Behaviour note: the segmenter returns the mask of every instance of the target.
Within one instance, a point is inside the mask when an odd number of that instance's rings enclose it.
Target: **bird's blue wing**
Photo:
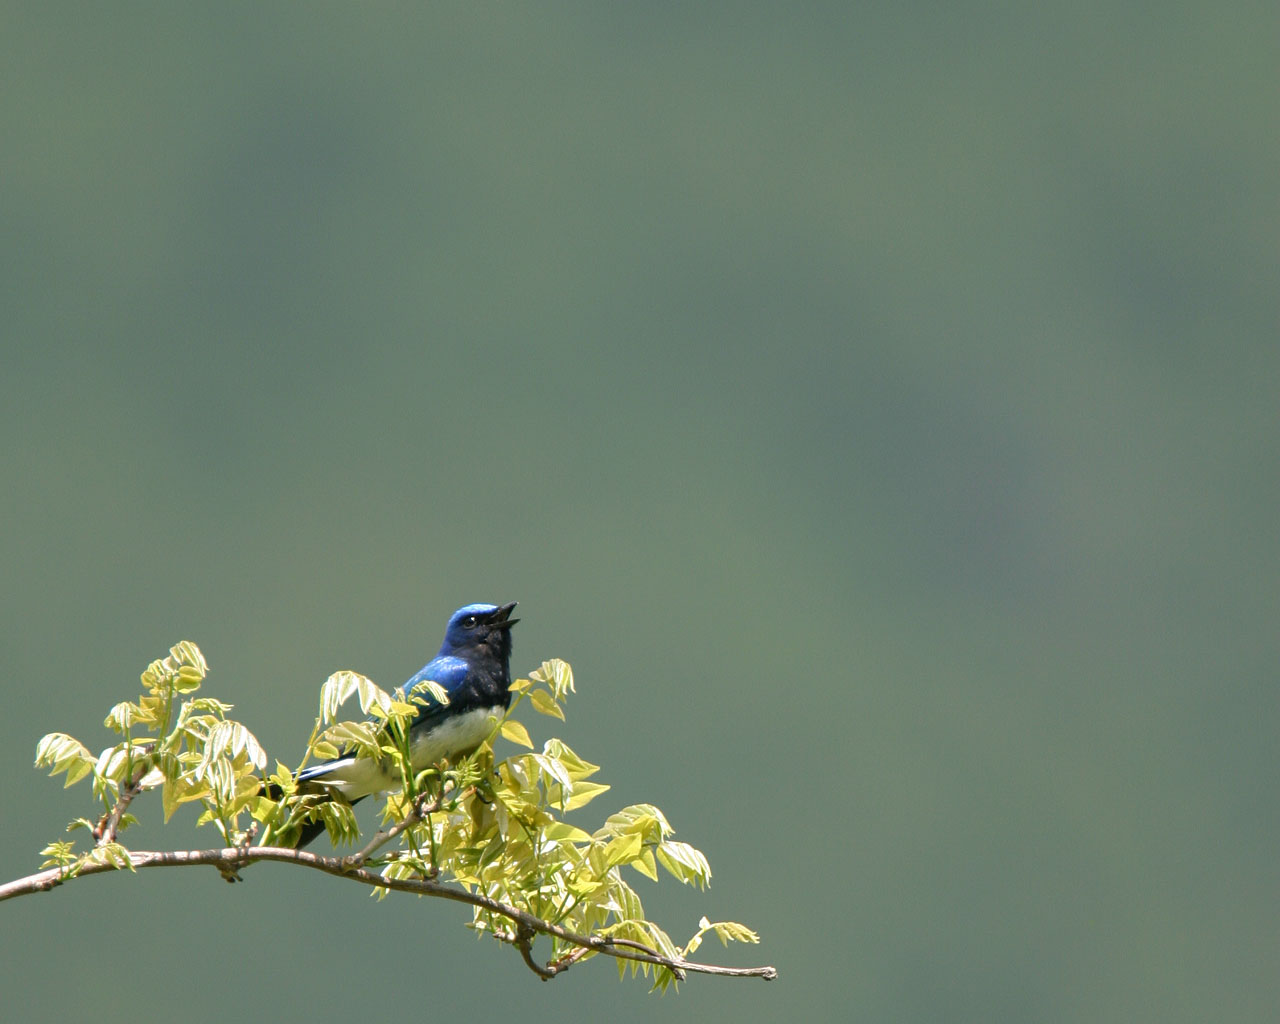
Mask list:
[[[406,697],[416,696],[427,701],[419,710],[411,725],[412,729],[426,722],[433,722],[449,713],[450,706],[437,703],[425,690],[412,695],[413,687],[425,679],[439,684],[451,696],[460,692],[467,678],[469,667],[465,661],[453,656],[441,655],[436,657],[411,677],[402,687]],[[350,749],[344,749],[338,758],[308,767],[297,775],[298,782],[327,779],[337,768],[348,767],[354,763]],[[376,725],[378,720],[371,717],[366,722]]]
[[[425,680],[429,680],[441,686],[451,698],[460,692],[467,680],[470,668],[466,661],[457,657],[440,654],[411,677],[403,686],[407,698],[414,686]],[[440,704],[433,700],[426,691],[421,691],[416,695],[429,702],[421,708],[413,724],[417,725],[449,713],[449,706]]]

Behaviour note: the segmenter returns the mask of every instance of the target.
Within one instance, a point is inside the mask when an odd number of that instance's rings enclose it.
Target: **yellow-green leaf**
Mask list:
[[[563,711],[553,696],[545,690],[539,689],[529,692],[529,700],[534,709],[540,713],[549,716],[558,718],[563,721],[565,717]]]
[[[495,835],[480,853],[479,863],[482,867],[492,862],[500,856],[505,846],[505,841],[501,835]]]
[[[644,875],[654,881],[658,881],[658,876],[654,856],[652,850],[647,848],[643,850],[638,858],[631,862],[631,866]]]
[[[450,704],[450,699],[446,690],[437,682],[430,680],[422,680],[410,690],[408,696],[419,705],[424,703],[423,695],[438,704],[444,706]]]
[[[625,836],[620,836],[611,841],[605,849],[606,863],[609,867],[634,861],[638,857],[642,847],[641,835],[633,834]]]
[[[507,719],[502,724],[500,731],[501,735],[510,741],[529,748],[533,748],[533,743],[525,727],[518,721],[514,719]]]
[[[185,665],[179,668],[174,679],[174,687],[177,692],[188,693],[198,689],[204,677],[204,673],[199,669],[190,665]]]
[[[556,821],[545,827],[544,834],[547,839],[556,841],[587,842],[591,841],[591,836],[581,829],[567,823]]]
[[[569,748],[560,740],[552,738],[544,745],[544,753],[560,760],[573,780],[585,779],[599,770],[599,766],[585,761]]]
[[[90,761],[82,760],[75,763],[68,769],[64,788],[70,787],[84,777],[92,772],[93,765]]]
[[[589,782],[575,782],[572,787],[572,794],[564,804],[564,811],[574,810],[581,807],[611,788],[609,785]]]
[[[560,659],[553,659],[543,662],[541,666],[530,675],[534,682],[546,682],[552,687],[553,694],[558,698],[563,698],[566,693],[574,690],[572,671],[569,664]]]

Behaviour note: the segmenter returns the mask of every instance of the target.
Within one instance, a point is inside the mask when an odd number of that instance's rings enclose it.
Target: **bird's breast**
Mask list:
[[[471,752],[485,740],[505,710],[501,705],[483,707],[445,716],[425,724],[411,733],[410,753],[415,772],[445,759],[454,760]]]

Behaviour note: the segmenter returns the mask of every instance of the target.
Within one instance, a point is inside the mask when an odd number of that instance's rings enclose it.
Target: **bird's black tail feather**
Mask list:
[[[303,824],[300,831],[298,840],[294,847],[297,849],[302,849],[306,847],[315,839],[325,832],[326,828],[323,821],[308,821]]]
[[[293,845],[295,849],[303,849],[326,831],[326,827],[322,819],[303,822],[299,829],[297,842]],[[267,783],[265,791],[266,796],[273,801],[278,801],[282,799],[283,794],[279,786],[272,783]],[[358,803],[364,797],[358,797],[350,803]]]

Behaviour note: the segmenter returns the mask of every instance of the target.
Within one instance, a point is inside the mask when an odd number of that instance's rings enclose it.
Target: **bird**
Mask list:
[[[410,755],[415,773],[446,760],[454,761],[475,751],[492,731],[492,717],[501,717],[511,703],[509,662],[512,650],[511,628],[520,620],[510,617],[517,601],[501,605],[478,603],[461,606],[448,620],[442,645],[436,655],[403,685],[406,694],[425,679],[441,685],[449,697],[449,704],[428,703],[419,710],[409,729]],[[339,795],[352,805],[369,795],[397,787],[400,778],[387,763],[346,753],[304,769],[296,775],[299,792]],[[303,848],[325,830],[322,821],[303,824],[297,846]]]

